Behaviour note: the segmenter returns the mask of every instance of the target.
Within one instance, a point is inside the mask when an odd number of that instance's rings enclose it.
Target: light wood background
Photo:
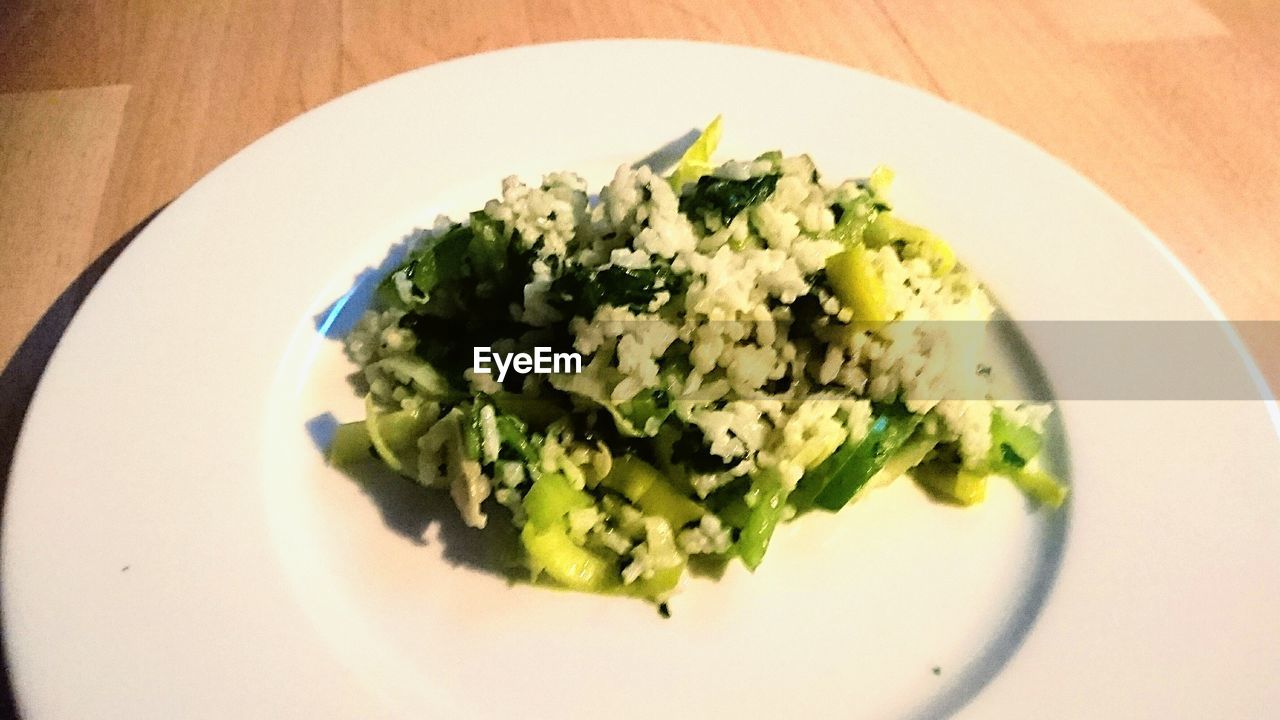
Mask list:
[[[1233,318],[1277,318],[1280,298],[1280,5],[1276,0],[931,0],[767,0],[582,2],[523,0],[389,1],[377,0],[0,0],[0,367],[0,468],[7,468],[13,433],[49,350],[122,236],[224,159],[277,125],[341,93],[407,69],[497,47],[588,37],[685,37],[784,49],[855,66],[929,90],[1005,124],[1068,161],[1137,213],[1192,268]]]

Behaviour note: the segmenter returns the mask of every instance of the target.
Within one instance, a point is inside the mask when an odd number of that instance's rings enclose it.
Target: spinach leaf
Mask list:
[[[718,212],[722,221],[727,223],[747,208],[769,197],[774,191],[781,175],[771,174],[740,180],[735,180],[706,176],[699,178],[693,190],[680,198],[679,210],[693,220],[699,220],[710,212]]]
[[[454,224],[447,231],[426,239],[405,260],[400,266],[381,282],[377,291],[379,299],[389,306],[397,307],[405,305],[398,294],[393,276],[399,273],[412,284],[411,292],[438,313],[447,309],[434,302],[433,295],[445,285],[455,285],[448,294],[455,295],[460,288],[463,296],[474,290],[482,281],[489,281],[489,285],[504,284],[507,279],[510,249],[513,244],[507,236],[503,223],[491,218],[483,212],[473,212],[468,225]],[[459,284],[474,278],[476,282],[467,282],[463,288]]]
[[[470,214],[469,228],[472,234],[472,240],[470,246],[472,261],[479,275],[490,277],[499,277],[505,267],[510,240],[504,231],[503,223],[490,217],[482,211],[477,211]]]
[[[552,284],[549,293],[549,302],[568,317],[578,316],[590,319],[600,305],[610,305],[629,308],[634,312],[644,311],[659,292],[678,293],[683,287],[683,278],[664,263],[658,263],[645,268],[627,268],[611,265],[597,270],[580,265],[569,266]]]
[[[406,266],[406,276],[418,290],[427,295],[439,284],[459,279],[470,275],[470,267],[467,261],[467,255],[474,233],[469,226],[455,225],[446,232],[428,239],[412,256]]]
[[[650,388],[642,391],[631,399],[619,405],[618,409],[621,414],[637,428],[645,429],[650,419],[656,419],[659,425],[670,415],[673,409],[666,390]]]

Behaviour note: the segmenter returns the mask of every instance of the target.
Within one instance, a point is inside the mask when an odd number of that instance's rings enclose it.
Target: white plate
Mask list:
[[[892,486],[838,516],[785,527],[761,572],[693,582],[665,622],[643,603],[508,585],[476,566],[481,549],[423,495],[385,486],[371,496],[323,465],[306,423],[324,412],[357,417],[336,344],[316,332],[357,275],[413,226],[481,204],[507,175],[576,168],[593,181],[722,112],[726,119],[724,158],[776,148],[812,154],[830,178],[857,175],[883,161],[897,169],[899,208],[946,235],[1017,319],[1214,319],[1220,314],[1187,273],[1139,223],[1080,176],[1014,135],[928,95],[848,68],[771,52],[691,43],[606,41],[522,48],[435,65],[367,87],[296,119],[244,150],[192,187],[145,230],[93,291],[52,359],[23,431],[11,480],[3,552],[6,635],[20,704],[29,718],[124,717],[724,716],[963,717],[1258,717],[1280,705],[1280,454],[1273,403],[1062,403],[1063,465],[1076,490],[1066,511],[1046,520],[1005,487],[971,512],[931,505],[909,483]],[[1049,378],[1072,357],[1042,357]],[[445,516],[415,541],[426,517]],[[349,323],[355,300],[333,322]]]

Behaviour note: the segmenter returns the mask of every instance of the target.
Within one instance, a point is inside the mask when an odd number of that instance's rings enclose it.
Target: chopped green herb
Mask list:
[[[682,196],[679,202],[679,210],[692,218],[700,218],[709,213],[717,212],[722,222],[727,223],[749,207],[766,199],[773,193],[781,175],[771,174],[740,180],[735,180],[706,176],[699,178],[693,190]]]

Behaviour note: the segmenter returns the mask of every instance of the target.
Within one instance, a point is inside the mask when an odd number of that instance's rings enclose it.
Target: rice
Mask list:
[[[994,457],[993,416],[1042,434],[1048,406],[987,400],[988,379],[976,373],[977,352],[953,326],[990,319],[995,307],[982,286],[926,231],[914,229],[889,242],[871,242],[868,233],[896,227],[878,180],[824,184],[810,158],[767,153],[754,160],[723,163],[680,192],[647,167],[621,166],[592,203],[584,179],[570,172],[550,173],[534,186],[514,177],[465,224],[443,220],[419,238],[409,261],[386,280],[390,306],[368,311],[345,340],[374,405],[421,425],[409,474],[426,486],[448,487],[466,523],[482,528],[490,494],[518,528],[545,522],[546,510],[528,507],[532,487],[567,482],[546,496],[568,504],[541,533],[564,533],[570,543],[609,561],[615,581],[660,598],[672,591],[665,579],[692,554],[739,552],[747,560],[730,505],[758,514],[774,496],[776,521],[795,514],[786,499],[803,495],[805,481],[823,475],[826,461],[884,432],[886,418],[908,417],[917,449],[913,461],[984,470]],[[584,356],[581,373],[528,377],[514,385],[468,368],[438,381],[462,393],[435,387],[450,348],[473,342],[511,353],[550,337]],[[613,486],[618,458],[642,458],[660,479]],[[536,427],[501,401],[512,394],[555,413],[555,420]],[[459,321],[460,337],[424,337],[417,331],[442,317]],[[640,492],[654,482],[684,500],[655,505]],[[470,243],[469,265],[438,249],[450,242]],[[422,279],[428,270],[445,278],[440,289]],[[857,267],[856,283],[833,274]],[[544,556],[530,566],[542,571],[550,563]],[[411,263],[429,255],[427,271]]]

